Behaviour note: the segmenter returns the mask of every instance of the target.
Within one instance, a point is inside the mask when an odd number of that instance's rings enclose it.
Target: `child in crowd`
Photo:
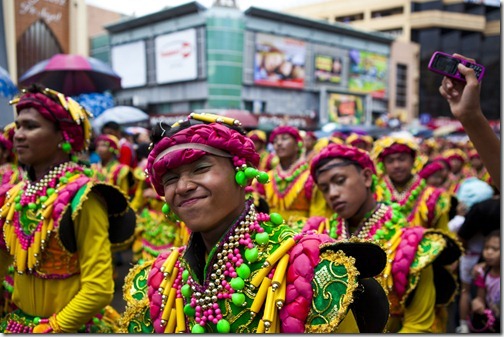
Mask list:
[[[483,252],[484,263],[476,266],[476,275],[474,283],[477,288],[477,292],[476,297],[472,300],[473,324],[479,314],[486,323],[484,327],[478,329],[474,324],[471,330],[475,332],[493,332],[500,333],[500,249],[501,245],[500,240],[500,230],[495,230],[486,237]]]

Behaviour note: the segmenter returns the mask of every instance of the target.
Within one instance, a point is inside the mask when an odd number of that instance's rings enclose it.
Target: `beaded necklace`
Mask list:
[[[30,271],[39,264],[38,259],[43,251],[50,234],[54,227],[54,220],[51,216],[53,209],[53,204],[57,197],[58,192],[62,190],[65,185],[79,177],[83,173],[88,176],[92,174],[91,170],[83,168],[73,162],[65,162],[53,168],[37,182],[20,183],[6,193],[6,202],[0,210],[0,223],[4,221],[4,236],[7,249],[14,257],[17,273],[23,273],[27,267]]]
[[[414,175],[412,179],[406,185],[402,192],[397,191],[397,190],[388,176],[384,176],[383,181],[386,184],[384,189],[387,193],[387,199],[393,202],[398,204],[401,208],[401,212],[406,216],[410,214],[417,199],[425,188],[426,184],[425,180],[420,178],[418,175]]]
[[[217,331],[226,333],[230,331],[230,322],[223,317],[218,301],[223,299],[231,301],[235,306],[240,307],[245,305],[246,298],[243,292],[246,286],[245,281],[251,277],[251,270],[245,260],[249,263],[258,262],[260,254],[256,245],[266,245],[269,241],[269,234],[260,226],[259,222],[270,221],[276,225],[282,224],[283,220],[280,215],[274,213],[270,215],[255,212],[254,204],[249,204],[249,211],[238,219],[237,226],[227,234],[227,238],[217,244],[210,254],[208,279],[201,285],[192,277],[185,263],[178,259],[179,255],[185,251],[183,247],[173,250],[160,269],[163,274],[164,278],[157,290],[162,296],[162,311],[160,324],[165,332],[185,332],[185,322],[182,316],[175,319],[174,315],[178,315],[183,312],[193,323],[190,332],[197,333],[205,332],[208,324],[216,324]],[[249,287],[263,287],[263,280],[267,279],[271,281],[272,292],[282,286],[288,260],[287,252],[295,243],[297,237],[285,240],[266,260],[262,268],[250,281]],[[252,304],[251,309],[252,316],[259,311],[262,301],[258,307],[253,305],[261,299],[258,295]],[[271,302],[273,306],[283,305],[284,299],[279,302]],[[239,246],[246,247],[243,257],[240,252]],[[271,269],[278,263],[274,271]],[[265,319],[265,327],[269,320]]]
[[[304,172],[308,167],[308,162],[301,161],[296,164],[294,164],[292,168],[285,171],[281,169],[280,164],[279,164],[274,172],[274,176],[275,184],[279,192],[285,191],[290,184],[298,178],[300,174]]]
[[[335,239],[346,239],[357,236],[360,239],[367,239],[382,240],[384,239],[389,240],[395,233],[395,229],[393,228],[398,222],[400,218],[400,206],[394,203],[391,207],[387,207],[384,203],[379,203],[376,209],[365,215],[365,216],[354,233],[350,233],[348,226],[345,220],[336,214],[333,215],[329,221],[330,227],[328,235]]]

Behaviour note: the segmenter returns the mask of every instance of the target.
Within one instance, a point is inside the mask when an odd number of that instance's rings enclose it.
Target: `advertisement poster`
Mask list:
[[[328,95],[328,106],[329,122],[333,122],[341,124],[347,125],[364,124],[364,112],[363,101],[362,97],[351,95],[332,93]]]
[[[342,70],[343,66],[343,61],[341,56],[340,56],[315,55],[315,78],[317,82],[341,83]]]
[[[145,41],[141,40],[136,42],[111,47],[111,59],[113,68],[121,78],[121,82],[122,88],[132,88],[146,85],[147,81],[146,58]],[[135,62],[131,62],[131,60],[135,60]]]
[[[254,76],[254,83],[260,85],[290,88],[303,88],[305,76],[305,63],[306,47],[303,41],[290,38],[258,33],[256,37]]]
[[[374,53],[355,50],[351,50],[349,54],[350,60],[350,68],[349,83],[348,87],[350,91],[361,93],[371,93],[371,96],[375,98],[384,98],[385,94],[388,68],[388,59],[386,56]]]
[[[195,28],[160,36],[155,39],[156,76],[156,83],[168,83],[180,81],[192,80],[197,78],[197,57],[196,32]]]

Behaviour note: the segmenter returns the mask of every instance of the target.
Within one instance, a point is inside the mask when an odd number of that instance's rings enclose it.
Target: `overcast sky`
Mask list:
[[[177,6],[192,1],[184,0],[141,0],[137,1],[123,0],[85,0],[88,4],[129,15],[142,16],[162,9],[169,6]],[[237,4],[241,10],[245,10],[251,6],[259,7],[274,10],[280,10],[284,8],[311,3],[323,2],[326,0],[237,0]],[[198,0],[199,3],[206,7],[210,7],[214,2],[214,0]]]

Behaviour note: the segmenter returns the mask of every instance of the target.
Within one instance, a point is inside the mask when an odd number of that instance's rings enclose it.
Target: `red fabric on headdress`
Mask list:
[[[395,143],[390,146],[384,149],[379,156],[380,160],[382,160],[387,156],[392,154],[401,153],[410,153],[411,155],[415,155],[415,151],[408,146],[404,144]]]
[[[270,136],[269,141],[271,143],[273,143],[276,136],[279,135],[284,134],[288,134],[295,138],[296,142],[302,142],[302,138],[297,128],[290,126],[279,126],[273,130]]]
[[[475,158],[475,157],[479,158],[480,157],[479,153],[475,150],[470,150],[472,151],[469,151],[468,155],[469,159]]]
[[[306,137],[309,137],[313,139],[313,140],[317,140],[318,139],[314,132],[310,131],[307,131],[306,133]]]
[[[315,174],[319,164],[323,160],[329,158],[334,159],[338,158],[350,160],[356,163],[364,169],[369,168],[375,175],[376,173],[375,166],[368,153],[355,147],[340,144],[336,144],[332,143],[325,148],[317,155],[313,159],[311,163],[310,170],[311,175],[314,181],[316,181],[316,177]]]
[[[69,112],[61,105],[45,95],[41,93],[33,93],[27,92],[22,95],[19,101],[16,105],[16,109],[19,114],[22,110],[32,108],[36,110],[46,119],[57,125],[62,132],[66,135],[65,140],[69,142],[71,145],[73,152],[79,152],[83,150],[85,145],[83,129],[82,125],[76,124]]]
[[[444,168],[443,164],[439,161],[434,161],[426,166],[419,172],[419,176],[424,179],[426,179],[435,173],[443,169]]]
[[[97,144],[101,141],[107,142],[109,146],[110,147],[117,151],[119,151],[119,141],[116,136],[105,134],[101,134],[103,135],[98,136],[95,141],[95,145],[99,145]]]
[[[159,195],[164,195],[162,183],[162,177],[171,169],[194,162],[206,154],[204,150],[188,148],[176,150],[163,155],[159,159],[158,157],[162,152],[176,145],[192,143],[206,145],[227,152],[232,156],[245,161],[256,168],[259,163],[259,156],[255,149],[253,141],[249,138],[232,129],[217,123],[209,124],[198,124],[182,130],[169,137],[162,138],[153,148],[148,157],[147,168],[152,183],[154,187]]]
[[[448,158],[442,157],[444,156],[438,155],[440,156],[436,156],[433,161],[440,161],[447,165],[448,170],[451,170],[451,164]]]

